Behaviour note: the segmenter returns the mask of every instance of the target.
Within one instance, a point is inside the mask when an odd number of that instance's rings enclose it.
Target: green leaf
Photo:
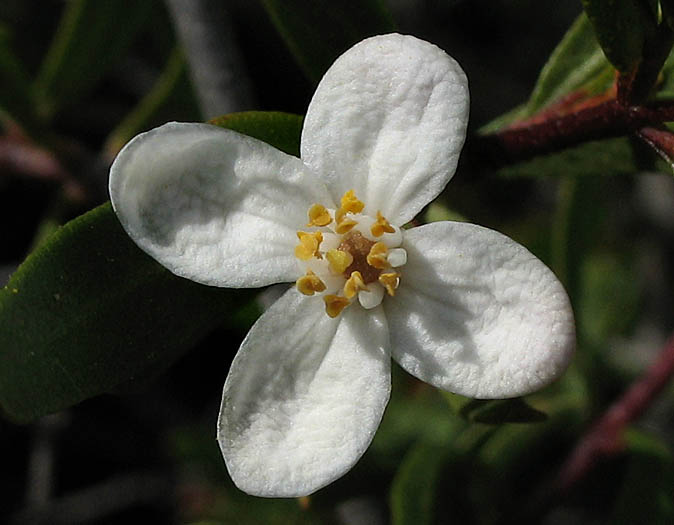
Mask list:
[[[391,16],[381,0],[344,0],[337,2],[330,0],[316,0],[309,2],[302,0],[261,0],[274,24],[308,77],[314,82],[318,82],[328,68],[336,58],[350,47],[364,38],[378,34],[389,33],[395,29]]]
[[[15,421],[26,422],[59,410],[96,395],[114,390],[138,377],[151,375],[166,367],[207,333],[227,320],[245,298],[251,297],[254,292],[225,290],[201,285],[173,275],[139,249],[123,230],[108,203],[70,222],[45,241],[27,258],[0,293],[0,408]],[[293,115],[255,113],[250,115],[242,114],[222,119],[221,125],[243,132],[259,133],[272,142],[271,136],[279,140],[272,145],[298,151],[301,118]]]
[[[638,171],[638,161],[628,138],[615,138],[589,142],[570,148],[557,153],[535,157],[534,159],[499,169],[499,175],[505,177],[539,177],[543,175],[548,177],[602,175],[621,175],[632,174]]]
[[[390,494],[392,521],[393,525],[421,525],[434,523],[434,514],[433,510],[437,489],[437,484],[444,466],[450,455],[449,443],[442,445],[430,443],[422,439],[418,441],[406,455],[394,479]]]
[[[656,31],[657,21],[646,5],[638,0],[583,0],[584,8],[595,30],[597,38],[606,56],[616,69],[622,73],[628,73],[633,71],[642,58],[646,41]]]
[[[532,115],[544,107],[577,89],[585,87],[588,92],[603,91],[613,80],[613,69],[605,57],[596,39],[593,28],[585,14],[581,14],[572,25],[553,52],[545,65],[542,69],[527,106],[527,116]]]
[[[669,55],[663,66],[660,77],[660,81],[655,96],[656,99],[664,100],[674,98],[674,52],[669,54]]]
[[[662,17],[669,27],[674,30],[674,0],[659,0],[658,4],[660,5]]]
[[[300,138],[302,129],[303,117],[298,115],[280,112],[250,111],[246,112],[234,113],[212,119],[208,123],[222,127],[235,130],[273,145],[286,153],[299,157],[300,153]]]
[[[623,251],[617,254],[599,253],[585,253],[583,257],[576,257],[576,263],[580,265],[581,283],[576,310],[578,329],[590,343],[598,346],[607,341],[627,334],[639,312],[641,302],[640,283],[634,277],[633,270],[635,266],[628,252]],[[591,236],[588,241],[597,237]],[[594,219],[599,218],[593,214]]]
[[[626,436],[629,459],[627,470],[620,493],[616,499],[616,503],[610,523],[617,524],[649,523],[649,525],[670,524],[674,522],[674,503],[672,499],[672,488],[674,484],[674,466],[672,460],[672,455],[666,444],[657,438],[646,433],[631,429]]]
[[[64,105],[88,93],[104,75],[123,55],[148,18],[155,2],[140,0],[108,0],[103,2],[94,0],[73,0],[66,3],[66,7],[53,41],[39,72],[35,86],[35,90],[39,106],[39,113],[48,117],[52,115]]]
[[[521,398],[511,398],[513,399],[491,400],[482,400],[476,399],[472,400],[463,406],[460,411],[462,416],[471,421],[488,424],[519,423],[530,423],[543,421],[547,419],[546,414],[532,407]]]
[[[13,419],[24,422],[61,409],[98,394],[111,390],[120,384],[170,363],[226,318],[227,313],[241,298],[236,292],[203,286],[174,276],[139,249],[123,231],[109,204],[105,204],[65,225],[25,261],[0,293],[0,406]]]
[[[468,220],[460,214],[449,208],[443,203],[437,200],[429,204],[424,215],[425,222],[429,223],[431,222],[446,221],[467,222]]]
[[[35,120],[33,111],[29,78],[22,65],[11,49],[10,34],[0,25],[0,111],[6,112],[14,119],[30,130],[34,125]]]

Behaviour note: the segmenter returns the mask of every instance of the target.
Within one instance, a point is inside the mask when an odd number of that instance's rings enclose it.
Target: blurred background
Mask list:
[[[461,216],[508,234],[546,261],[567,284],[577,318],[579,346],[574,364],[562,381],[528,400],[548,417],[540,422],[489,424],[489,417],[476,418],[468,401],[442,393],[394,369],[393,397],[372,446],[351,473],[311,497],[298,500],[268,500],[246,496],[231,484],[214,437],[222,387],[233,355],[266,298],[246,305],[236,318],[203,339],[160,376],[144,380],[24,426],[0,419],[0,523],[126,523],[133,519],[150,523],[499,523],[517,520],[546,523],[665,523],[674,518],[672,452],[674,444],[674,393],[670,385],[627,432],[621,447],[563,492],[553,486],[560,468],[583,434],[654,360],[673,327],[674,184],[671,173],[659,173],[646,161],[641,172],[567,177],[548,173],[525,177],[492,170],[477,157],[464,155],[459,171],[438,203],[429,209],[425,220]],[[0,112],[0,284],[4,285],[25,256],[58,226],[107,200],[107,170],[118,149],[134,135],[169,120],[202,121],[235,111],[270,110],[304,114],[317,80],[297,61],[269,13],[274,2],[162,0],[94,2],[43,0],[4,0],[0,5],[0,43],[8,45],[40,102],[25,111]],[[384,4],[398,30],[433,42],[451,54],[464,68],[471,82],[471,132],[527,100],[543,64],[582,9],[580,1],[526,0],[478,2],[466,0],[387,0]],[[68,49],[65,36],[77,19],[76,8],[95,10],[87,48]],[[19,87],[4,82],[0,92],[21,107]],[[559,262],[556,243],[562,243],[571,254]]]

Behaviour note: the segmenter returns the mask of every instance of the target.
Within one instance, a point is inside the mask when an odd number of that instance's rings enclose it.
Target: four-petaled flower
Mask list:
[[[175,274],[209,285],[228,287],[259,287],[281,282],[297,283],[260,317],[241,345],[227,376],[216,434],[231,477],[242,490],[254,495],[283,497],[308,495],[346,473],[366,450],[380,422],[389,397],[391,357],[412,375],[440,388],[481,399],[521,396],[547,385],[567,368],[574,346],[574,322],[567,295],[551,271],[523,247],[495,231],[466,223],[438,222],[404,230],[400,229],[444,189],[454,172],[465,135],[469,102],[467,79],[457,63],[436,46],[409,36],[394,34],[366,39],[343,54],[325,74],[308,108],[301,139],[301,160],[252,138],[210,125],[170,123],[134,138],[118,155],[110,172],[110,194],[115,211],[128,234],[143,249]]]

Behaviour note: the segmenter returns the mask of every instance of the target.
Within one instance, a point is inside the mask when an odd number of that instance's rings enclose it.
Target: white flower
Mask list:
[[[399,229],[442,191],[454,172],[465,135],[469,101],[467,81],[459,65],[438,47],[412,37],[394,34],[366,39],[343,54],[325,74],[309,106],[301,138],[301,161],[255,139],[210,125],[170,123],[134,138],[118,155],[110,172],[110,194],[115,211],[128,234],[143,249],[175,274],[209,285],[228,287],[258,287],[280,282],[297,282],[253,326],[235,357],[225,384],[217,435],[228,470],[237,486],[250,494],[275,497],[308,495],[341,476],[357,462],[373,438],[390,395],[390,357],[413,375],[437,387],[472,397],[495,398],[518,396],[537,390],[558,377],[569,364],[574,345],[574,319],[565,290],[549,269],[524,248],[498,232],[466,223],[438,222],[406,230]]]

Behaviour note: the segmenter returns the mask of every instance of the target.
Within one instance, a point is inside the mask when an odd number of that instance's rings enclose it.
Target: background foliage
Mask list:
[[[213,62],[180,27],[187,15],[180,1],[7,0],[0,5],[0,240],[0,448],[0,523],[116,523],[135,518],[164,523],[497,523],[513,521],[555,523],[671,523],[674,519],[674,416],[674,393],[668,381],[674,367],[674,345],[664,346],[673,328],[674,144],[669,131],[674,80],[672,1],[639,0],[578,2],[494,1],[488,11],[469,1],[431,2],[418,0],[320,1],[194,1],[219,22],[210,29],[225,40]],[[297,155],[302,116],[316,83],[333,59],[361,38],[395,29],[435,42],[461,62],[471,83],[471,134],[450,190],[427,209],[421,220],[466,219],[502,231],[523,244],[551,266],[569,290],[577,320],[578,351],[572,367],[560,382],[524,400],[480,402],[441,392],[395,369],[393,395],[373,444],[353,471],[313,496],[295,501],[251,498],[231,485],[214,437],[220,394],[229,363],[250,325],[277,290],[254,292],[210,289],[172,276],[137,249],[122,231],[106,201],[107,168],[119,148],[135,134],[168,120],[208,121],[257,137]],[[197,72],[225,58],[221,110],[207,115]],[[513,153],[509,136],[520,140],[525,152]],[[245,97],[226,86],[247,85]]]

